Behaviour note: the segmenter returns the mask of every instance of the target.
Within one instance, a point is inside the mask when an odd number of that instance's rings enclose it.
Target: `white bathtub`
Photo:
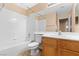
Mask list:
[[[28,42],[23,41],[19,41],[19,42],[15,40],[11,41],[8,42],[6,40],[5,43],[1,41],[0,44],[0,56],[16,56],[18,52],[19,53],[21,50],[26,49],[27,49],[27,46]],[[14,42],[13,43],[13,41],[14,41]]]

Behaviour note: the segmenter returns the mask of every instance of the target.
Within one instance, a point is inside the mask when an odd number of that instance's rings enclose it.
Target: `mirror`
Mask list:
[[[79,3],[77,3],[76,6],[75,12],[76,16],[75,23],[75,29],[76,31],[75,32],[79,33]]]
[[[38,22],[39,22],[39,20],[42,21],[42,18],[43,18],[43,20],[45,20],[45,23],[44,24],[45,24],[45,27],[44,28],[46,29],[44,31],[46,31],[46,32],[56,32],[56,31],[62,31],[62,32],[79,32],[79,4],[77,4],[77,3],[75,4],[75,3],[62,3],[54,7],[47,8],[46,10],[43,10],[43,11],[39,12],[40,14],[43,14],[41,16],[38,16],[39,19],[38,19]],[[38,25],[37,27],[41,28]],[[41,17],[43,17],[41,18]]]
[[[57,16],[58,18],[57,19],[59,23],[58,22],[59,30],[57,31],[66,32],[72,32],[72,13],[73,9],[72,11],[73,5],[74,4],[69,3],[71,4],[65,3],[67,4],[64,4],[60,6],[59,7],[56,11],[58,15]]]
[[[79,4],[75,3],[77,4],[72,3],[74,4],[69,3],[71,4],[65,4],[59,8],[58,7],[57,13],[58,13],[59,27],[59,31],[64,32],[77,32],[78,34],[79,30]]]

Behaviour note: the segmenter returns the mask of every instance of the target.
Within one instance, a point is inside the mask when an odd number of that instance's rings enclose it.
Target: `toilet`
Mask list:
[[[39,45],[41,42],[41,36],[43,35],[37,34],[35,36],[35,41],[34,42],[30,42],[28,45],[28,47],[31,51],[31,56],[37,56],[39,53]]]
[[[29,49],[34,49],[38,48],[39,44],[38,42],[32,42],[28,44]]]

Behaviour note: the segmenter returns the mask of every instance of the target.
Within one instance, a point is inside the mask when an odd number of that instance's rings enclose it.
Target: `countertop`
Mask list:
[[[40,34],[43,36],[41,37],[45,37],[56,38],[69,40],[74,40],[79,41],[79,33],[69,32],[61,32],[61,35],[58,35],[58,32],[36,32],[34,33],[39,35]]]

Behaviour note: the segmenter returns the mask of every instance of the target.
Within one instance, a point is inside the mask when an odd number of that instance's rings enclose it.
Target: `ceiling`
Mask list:
[[[31,8],[40,3],[17,3],[16,5],[20,6],[21,7],[26,9]],[[49,7],[53,5],[54,4],[56,3],[48,3],[48,5]]]
[[[17,3],[16,5],[26,9],[30,8],[38,4],[39,3]]]
[[[48,8],[37,13],[38,14],[44,15],[52,12],[56,12],[60,15],[62,15],[66,13],[66,14],[70,12],[72,7],[72,4],[70,3],[63,3],[65,4],[56,5],[58,6]]]
[[[56,12],[60,15],[62,15],[66,13],[67,14],[71,11],[72,5],[71,3],[67,3],[61,4],[59,7],[59,5],[55,7],[52,6],[56,3],[48,3],[48,4],[50,8],[44,9],[46,10],[42,10],[39,12],[35,14],[39,14],[43,15],[50,12]],[[23,8],[27,9],[33,7],[39,3],[17,3],[17,5]]]

